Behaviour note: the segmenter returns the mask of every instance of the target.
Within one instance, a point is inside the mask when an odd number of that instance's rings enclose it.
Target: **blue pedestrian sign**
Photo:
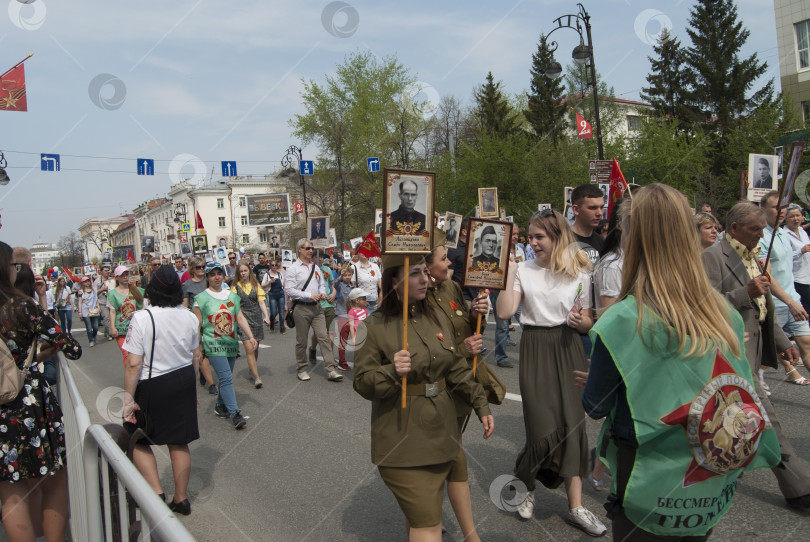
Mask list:
[[[313,161],[307,161],[301,160],[299,163],[300,171],[300,175],[314,175],[314,165]]]
[[[237,172],[236,161],[221,161],[222,171],[222,177],[233,177],[237,176]]]
[[[379,159],[376,157],[371,157],[367,158],[367,163],[368,171],[371,172],[379,172],[380,170],[380,166]]]
[[[154,159],[137,158],[137,175],[154,175]]]
[[[60,154],[49,154],[41,153],[41,171],[60,171]]]
[[[191,224],[186,222],[187,223],[182,223],[181,226],[183,232],[190,232],[191,226]]]

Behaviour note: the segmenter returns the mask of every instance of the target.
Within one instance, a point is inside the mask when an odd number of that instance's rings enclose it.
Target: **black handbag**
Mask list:
[[[299,300],[294,300],[291,305],[285,317],[285,323],[288,328],[294,328],[295,324],[293,314],[295,308]],[[314,274],[315,268],[316,266],[313,262],[313,267],[309,277],[303,286],[302,291],[306,290]]]
[[[153,429],[153,425],[149,411],[149,400],[150,392],[148,382],[152,377],[152,363],[154,355],[156,328],[154,318],[148,309],[145,311],[149,314],[152,325],[153,335],[149,366],[149,375],[144,385],[140,381],[136,390],[134,400],[139,405],[139,410],[135,410],[134,415],[136,419],[136,423],[126,422],[123,425],[131,437],[137,429],[141,429],[144,435],[148,436]],[[145,397],[141,399],[138,388],[145,391]]]

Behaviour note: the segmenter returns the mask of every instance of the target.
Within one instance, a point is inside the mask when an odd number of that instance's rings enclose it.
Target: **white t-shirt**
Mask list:
[[[519,263],[513,287],[514,291],[522,295],[522,306],[520,318],[521,324],[544,327],[552,327],[561,325],[566,323],[568,315],[575,304],[578,288],[581,283],[582,288],[580,299],[583,308],[592,308],[591,291],[591,279],[588,273],[581,272],[576,280],[560,274],[554,274],[536,264],[536,259]]]
[[[356,276],[356,282],[355,286],[363,290],[366,294],[367,301],[374,302],[378,299],[378,284],[381,278],[380,268],[375,264],[369,261],[367,268],[359,263],[353,264],[354,270],[356,270],[353,274],[352,281],[354,284]]]
[[[154,318],[157,335],[155,340],[154,359],[152,363],[152,377],[159,376],[192,364],[193,352],[199,345],[199,323],[195,315],[181,306],[173,308],[153,307],[149,309]],[[149,369],[152,344],[152,322],[146,310],[139,310],[133,314],[123,347],[127,352],[144,357],[140,378],[141,381],[149,378]]]
[[[594,302],[597,309],[602,309],[601,296],[605,296],[618,298],[621,292],[622,281],[623,253],[620,248],[618,252],[611,252],[600,259],[597,263],[594,269],[594,283],[595,297]]]

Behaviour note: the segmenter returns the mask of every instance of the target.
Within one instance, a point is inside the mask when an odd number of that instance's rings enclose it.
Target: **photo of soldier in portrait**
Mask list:
[[[760,157],[756,163],[756,169],[753,186],[754,188],[773,189],[773,179],[771,173],[771,161],[765,157]]]
[[[196,236],[192,236],[192,242],[194,249],[194,254],[204,254],[208,252],[208,244],[206,235],[198,235]]]
[[[458,235],[457,222],[456,218],[453,217],[448,220],[448,223],[446,229],[446,239],[448,242],[455,243],[457,240]]]
[[[499,213],[497,188],[478,188],[479,217],[499,218],[500,214]]]
[[[488,269],[491,271],[498,269],[500,260],[496,254],[499,240],[495,228],[490,225],[481,228],[475,239],[476,246],[480,249],[480,253],[473,258],[473,266],[482,269]]]
[[[390,223],[392,227],[399,231],[407,232],[408,235],[420,235],[425,230],[426,224],[426,215],[415,208],[419,194],[417,183],[409,178],[400,182],[397,193],[399,200],[399,204],[395,211],[390,213]],[[398,223],[404,226],[409,225],[411,226],[402,228],[397,227]]]
[[[321,239],[326,239],[328,232],[326,228],[326,218],[313,218],[310,233],[310,240]]]

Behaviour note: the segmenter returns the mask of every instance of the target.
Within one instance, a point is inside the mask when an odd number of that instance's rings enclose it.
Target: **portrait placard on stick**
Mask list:
[[[191,236],[191,240],[193,248],[194,253],[198,255],[205,255],[208,251],[208,246],[207,235],[195,235]]]
[[[336,235],[336,231],[335,228],[330,228],[329,231],[329,247],[337,247]]]
[[[307,230],[309,233],[309,238],[314,248],[320,248],[324,249],[329,247],[329,217],[324,216],[318,217],[309,216],[307,220]]]
[[[782,196],[779,207],[786,207],[788,206],[793,195],[795,181],[798,174],[799,164],[801,160],[803,152],[804,144],[803,142],[797,142],[792,145],[789,164],[784,179],[784,183],[782,192]]]
[[[476,218],[470,218],[469,222],[468,241],[466,249],[463,281],[462,286],[475,288],[503,290],[506,286],[506,273],[509,261],[509,248],[513,225],[507,222]]]
[[[446,241],[445,246],[448,248],[457,248],[461,226],[463,218],[462,216],[448,211],[445,218],[444,230],[446,237]]]
[[[424,171],[390,169],[386,168],[384,172],[382,240],[382,254],[425,254],[431,252],[433,239],[432,218],[434,214],[435,188],[435,173]]]
[[[748,181],[748,189],[747,200],[757,202],[767,193],[773,190],[778,190],[778,181],[775,177],[775,169],[778,163],[778,157],[775,155],[749,154]]]
[[[478,188],[479,212],[479,216],[485,218],[499,218],[499,212],[497,188],[494,187],[490,188]]]

